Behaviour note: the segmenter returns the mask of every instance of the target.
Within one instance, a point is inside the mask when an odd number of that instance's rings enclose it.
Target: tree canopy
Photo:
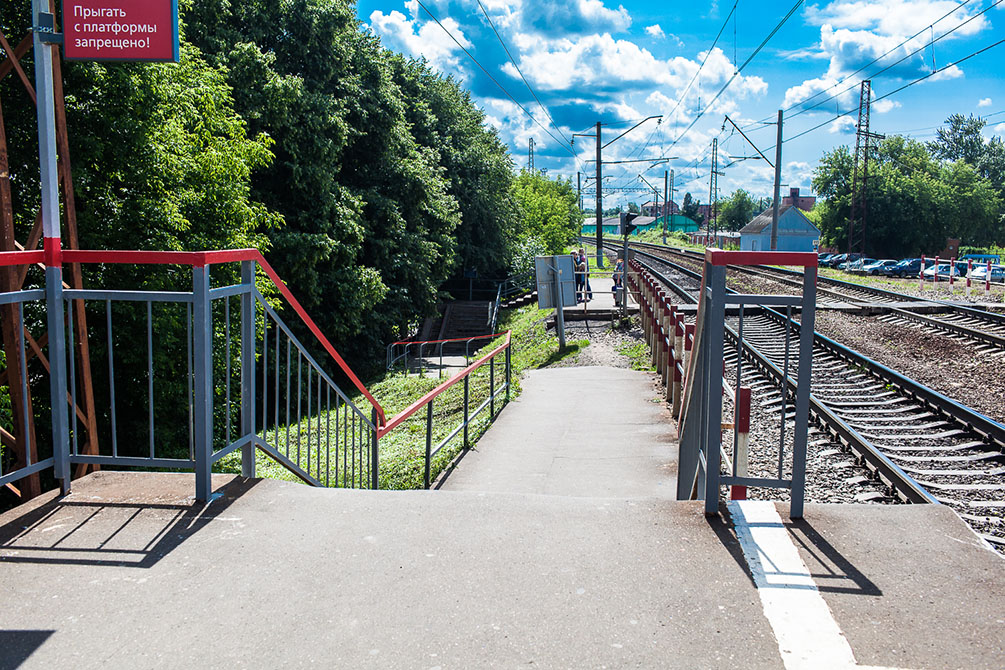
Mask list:
[[[960,238],[965,244],[982,245],[1001,241],[1003,234],[1001,218],[1002,202],[990,181],[964,160],[939,159],[924,143],[894,135],[880,142],[871,161],[866,193],[867,209],[866,254],[878,257],[904,256],[941,250],[949,237]],[[814,172],[813,187],[824,200],[817,203],[823,245],[844,249],[847,245],[847,227],[851,212],[853,158],[847,146],[843,146],[824,154]]]
[[[728,231],[738,231],[746,225],[757,213],[758,204],[748,192],[742,189],[737,189],[731,196],[719,202],[718,224],[720,229]]]

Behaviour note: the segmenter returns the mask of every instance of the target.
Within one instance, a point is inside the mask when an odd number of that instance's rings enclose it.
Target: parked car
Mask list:
[[[842,263],[855,260],[862,257],[862,254],[849,254],[845,253],[843,254],[838,254],[828,259],[827,266],[833,268],[839,268]]]
[[[897,265],[899,261],[892,259],[888,259],[884,260],[878,260],[871,263],[864,263],[860,270],[868,275],[885,275],[888,270]]]
[[[839,269],[851,272],[852,271],[859,271],[864,264],[874,262],[876,259],[866,258],[859,254],[849,254],[849,258],[837,266]]]
[[[1000,282],[1005,281],[1005,265],[1001,265],[991,264],[991,282]],[[983,282],[987,280],[988,269],[986,265],[982,265],[973,267],[972,280],[975,281],[979,281]]]
[[[889,270],[889,276],[900,277],[917,277],[922,268],[922,258],[903,259]],[[925,266],[926,268],[934,266],[934,259],[926,259]]]
[[[962,273],[959,268],[959,264],[940,263],[937,267],[930,267],[924,270],[923,275],[925,281],[934,280],[937,271],[938,276],[940,280],[944,279],[948,280],[951,272],[954,277],[965,276],[965,268]]]
[[[830,252],[818,252],[818,265],[822,266],[826,265],[827,261],[831,258],[837,254]]]

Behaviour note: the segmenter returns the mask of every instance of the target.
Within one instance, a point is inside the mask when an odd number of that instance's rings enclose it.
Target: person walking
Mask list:
[[[589,281],[589,260],[582,247],[578,251],[579,260],[583,268],[584,296],[584,300],[588,302],[588,301],[592,300],[592,290]]]
[[[584,285],[585,285],[586,269],[582,262],[578,253],[574,251],[571,254],[573,261],[576,296],[576,303],[582,302],[585,296]]]

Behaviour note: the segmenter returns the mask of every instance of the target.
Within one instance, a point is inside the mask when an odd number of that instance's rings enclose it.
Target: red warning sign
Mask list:
[[[162,61],[179,62],[178,0],[63,0],[62,24],[64,40],[64,53],[66,58],[80,60]]]

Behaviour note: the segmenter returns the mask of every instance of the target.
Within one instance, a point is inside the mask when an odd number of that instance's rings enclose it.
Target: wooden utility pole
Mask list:
[[[664,176],[664,206],[663,239],[663,244],[666,245],[666,240],[669,216],[671,215],[671,210],[669,202],[668,187],[668,171],[665,171]]]

